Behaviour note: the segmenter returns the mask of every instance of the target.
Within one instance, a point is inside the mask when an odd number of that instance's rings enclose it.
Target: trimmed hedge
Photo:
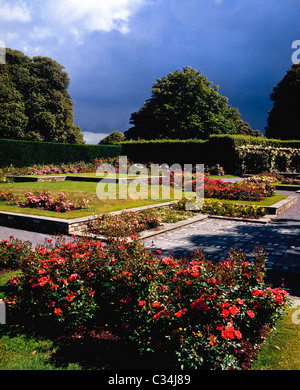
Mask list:
[[[182,165],[185,164],[203,164],[207,157],[206,153],[208,141],[198,140],[152,140],[150,141],[136,141],[122,142],[122,155],[126,155],[131,160],[140,163],[157,163],[161,164],[166,163],[170,165],[177,163]]]
[[[36,164],[53,164],[72,163],[80,161],[89,162],[99,158],[117,157],[120,155],[127,156],[129,160],[138,163],[154,163],[161,164],[166,163],[170,165],[177,163],[184,169],[184,164],[204,164],[210,166],[219,164],[224,168],[225,172],[238,174],[245,173],[246,169],[254,173],[276,169],[287,170],[299,163],[300,159],[300,141],[295,140],[287,141],[238,135],[212,135],[209,140],[167,140],[131,141],[123,142],[117,145],[83,145],[7,140],[0,140],[0,167],[12,166],[19,167],[32,166]],[[249,149],[249,153],[245,152],[245,148]]]
[[[53,164],[72,163],[80,161],[89,162],[101,157],[109,158],[110,157],[116,157],[121,154],[122,146],[120,145],[82,145],[72,144],[56,143],[36,142],[13,140],[8,140],[0,139],[0,167],[6,167],[12,165],[15,167],[19,167],[32,166],[36,164]]]
[[[153,162],[154,163],[168,163],[169,165],[177,163],[183,167],[184,164],[204,164],[210,166],[219,164],[224,168],[226,172],[235,173],[244,173],[245,169],[244,153],[240,153],[246,146],[255,150],[255,147],[263,147],[271,153],[277,153],[281,150],[291,149],[293,158],[286,161],[281,161],[277,169],[281,167],[288,170],[290,166],[297,158],[298,152],[300,148],[300,141],[295,140],[287,141],[278,140],[261,137],[252,137],[240,135],[212,135],[209,140],[161,140],[122,142],[122,154],[127,156],[130,160],[141,163]],[[267,155],[266,158],[267,163],[264,166],[264,161],[260,161],[260,156],[256,159],[252,155],[252,161],[259,161],[258,167],[252,166],[254,173],[276,168],[276,157]]]
[[[255,147],[261,147],[268,148],[268,153],[271,149],[275,154],[277,149],[284,149],[288,148],[295,149],[295,155],[297,149],[300,150],[300,141],[294,140],[282,140],[270,139],[262,137],[252,137],[240,135],[214,135],[210,137],[208,148],[209,149],[207,163],[209,166],[217,163],[221,164],[224,168],[226,172],[241,174],[241,173],[245,173],[246,165],[243,157],[244,153],[242,151],[244,147],[248,146],[250,149],[255,150]],[[252,167],[252,172],[256,173],[280,168],[271,163],[270,161],[275,159],[266,152],[265,161],[260,161],[258,166],[255,166],[255,160],[260,160],[260,158],[256,159],[252,155],[252,161],[254,165]],[[280,163],[280,165],[285,166],[285,170],[289,168],[289,164]]]

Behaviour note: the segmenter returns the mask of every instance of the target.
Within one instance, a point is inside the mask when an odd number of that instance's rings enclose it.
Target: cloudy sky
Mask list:
[[[300,38],[300,0],[42,0],[0,0],[0,40],[8,47],[20,50],[31,57],[37,55],[51,57],[63,65],[70,76],[71,82],[69,91],[74,102],[75,123],[81,127],[87,143],[98,143],[103,136],[115,130],[124,131],[130,127],[129,121],[131,113],[138,110],[146,99],[150,98],[152,85],[157,79],[186,66],[190,66],[202,72],[213,84],[221,86],[219,92],[228,98],[231,105],[238,108],[243,120],[247,121],[253,129],[264,131],[269,110],[272,106],[269,96],[274,86],[285,74],[292,64],[292,43]]]

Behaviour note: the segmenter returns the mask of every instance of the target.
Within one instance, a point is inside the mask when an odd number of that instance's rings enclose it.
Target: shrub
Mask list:
[[[19,197],[16,196],[11,192],[6,193],[6,192],[0,194],[0,201],[6,201],[10,204],[20,207],[41,209],[51,211],[60,212],[64,212],[87,208],[89,200],[84,199],[80,200],[69,200],[65,194],[61,193],[57,196],[53,194],[49,191],[45,191],[42,193],[34,193],[28,192],[24,194],[25,200],[23,200]]]
[[[160,224],[160,219],[155,216],[151,211],[140,212],[130,211],[122,211],[122,213],[118,215],[107,214],[103,214],[93,221],[89,223],[88,228],[88,232],[98,235],[103,235],[112,240],[117,238],[128,237],[142,231],[158,227]]]
[[[226,216],[245,218],[259,218],[266,215],[266,210],[263,206],[249,205],[243,205],[228,203],[224,203],[218,200],[207,200],[205,199],[202,207],[199,206],[199,212],[205,214],[213,215]],[[186,203],[188,202],[192,202],[196,199],[189,200],[184,198],[173,206],[185,211]]]
[[[122,147],[118,145],[80,145],[63,143],[37,142],[13,140],[8,140],[0,139],[0,167],[7,167],[11,165],[22,168],[23,167],[33,166],[35,164],[66,164],[81,161],[88,163],[101,156],[108,158],[119,156],[121,153]]]
[[[10,236],[8,240],[0,240],[0,270],[12,269],[13,270],[18,269],[21,265],[23,261],[29,254],[32,248],[32,244],[28,241],[24,241],[14,238],[14,236]]]
[[[242,181],[238,181],[234,183],[229,182],[225,182],[219,179],[217,180],[212,180],[206,176],[204,179],[204,196],[208,198],[213,198],[231,200],[261,201],[265,197],[269,197],[275,195],[275,188],[274,184],[267,181],[258,181],[250,179],[246,179]],[[191,183],[192,185],[193,191],[196,191],[196,185],[197,183],[194,179]],[[201,185],[198,183],[199,187]]]
[[[159,251],[152,253],[146,250],[133,236],[130,242],[124,241],[110,245],[106,248],[98,241],[93,242],[79,238],[67,243],[60,240],[43,247],[37,247],[22,264],[23,276],[11,278],[8,284],[10,291],[5,301],[12,313],[16,310],[33,318],[46,318],[48,326],[58,322],[67,327],[77,327],[93,316],[97,310],[102,318],[109,320],[108,313],[112,311],[129,338],[135,342],[141,352],[174,351],[178,361],[178,367],[186,369],[229,369],[242,367],[243,343],[250,343],[255,349],[261,341],[259,331],[267,324],[270,328],[274,327],[276,320],[283,314],[288,294],[281,289],[267,287],[264,282],[265,264],[265,253],[257,248],[254,258],[249,262],[241,252],[232,250],[224,261],[215,264],[207,260],[203,252],[199,251],[194,253],[190,262],[185,260],[159,256]]]
[[[300,179],[298,178],[282,178],[281,182],[282,184],[295,185],[300,185]]]

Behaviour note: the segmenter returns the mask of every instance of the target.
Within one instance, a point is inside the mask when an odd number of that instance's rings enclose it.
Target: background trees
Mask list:
[[[125,140],[125,139],[124,135],[120,132],[119,131],[115,131],[113,132],[104,138],[99,142],[99,145],[107,145],[112,144],[110,145],[116,144]]]
[[[273,108],[269,111],[268,124],[266,127],[266,135],[268,138],[289,139],[300,139],[299,124],[300,85],[300,64],[294,64],[287,72],[283,78],[273,89],[273,91],[270,97],[273,102]]]
[[[175,139],[188,139],[195,138],[204,139],[208,138],[210,134],[238,134],[241,126],[243,122],[237,109],[230,106],[226,97],[221,96],[218,92],[218,86],[213,85],[207,78],[198,71],[189,67],[185,67],[182,71],[178,70],[156,81],[152,87],[152,97],[146,101],[139,111],[132,113],[130,121],[134,126],[124,133],[127,140],[146,139],[160,139],[164,138]]]
[[[47,57],[33,57],[32,59],[19,51],[7,49],[6,56],[6,65],[0,65],[0,138],[69,143],[83,143],[83,136],[79,127],[74,125],[73,108],[73,103],[69,94],[68,89],[70,82],[68,75],[64,70],[63,66],[52,59]]]

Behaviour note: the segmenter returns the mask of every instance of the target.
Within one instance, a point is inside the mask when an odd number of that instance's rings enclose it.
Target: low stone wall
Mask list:
[[[286,198],[282,200],[271,206],[268,206],[267,208],[268,214],[274,215],[278,215],[294,205],[297,201],[297,196],[295,195],[291,195]]]
[[[12,179],[16,182],[44,182],[67,181],[92,182],[115,183],[128,183],[134,181],[138,183],[151,184],[161,184],[165,176],[158,176],[138,177],[140,176],[135,177],[113,178],[96,177],[86,176],[54,176],[50,175],[38,176],[13,176],[11,175],[6,177]]]
[[[17,183],[20,182],[49,182],[60,181],[64,181],[66,180],[66,176],[7,176],[7,178],[12,179]]]

